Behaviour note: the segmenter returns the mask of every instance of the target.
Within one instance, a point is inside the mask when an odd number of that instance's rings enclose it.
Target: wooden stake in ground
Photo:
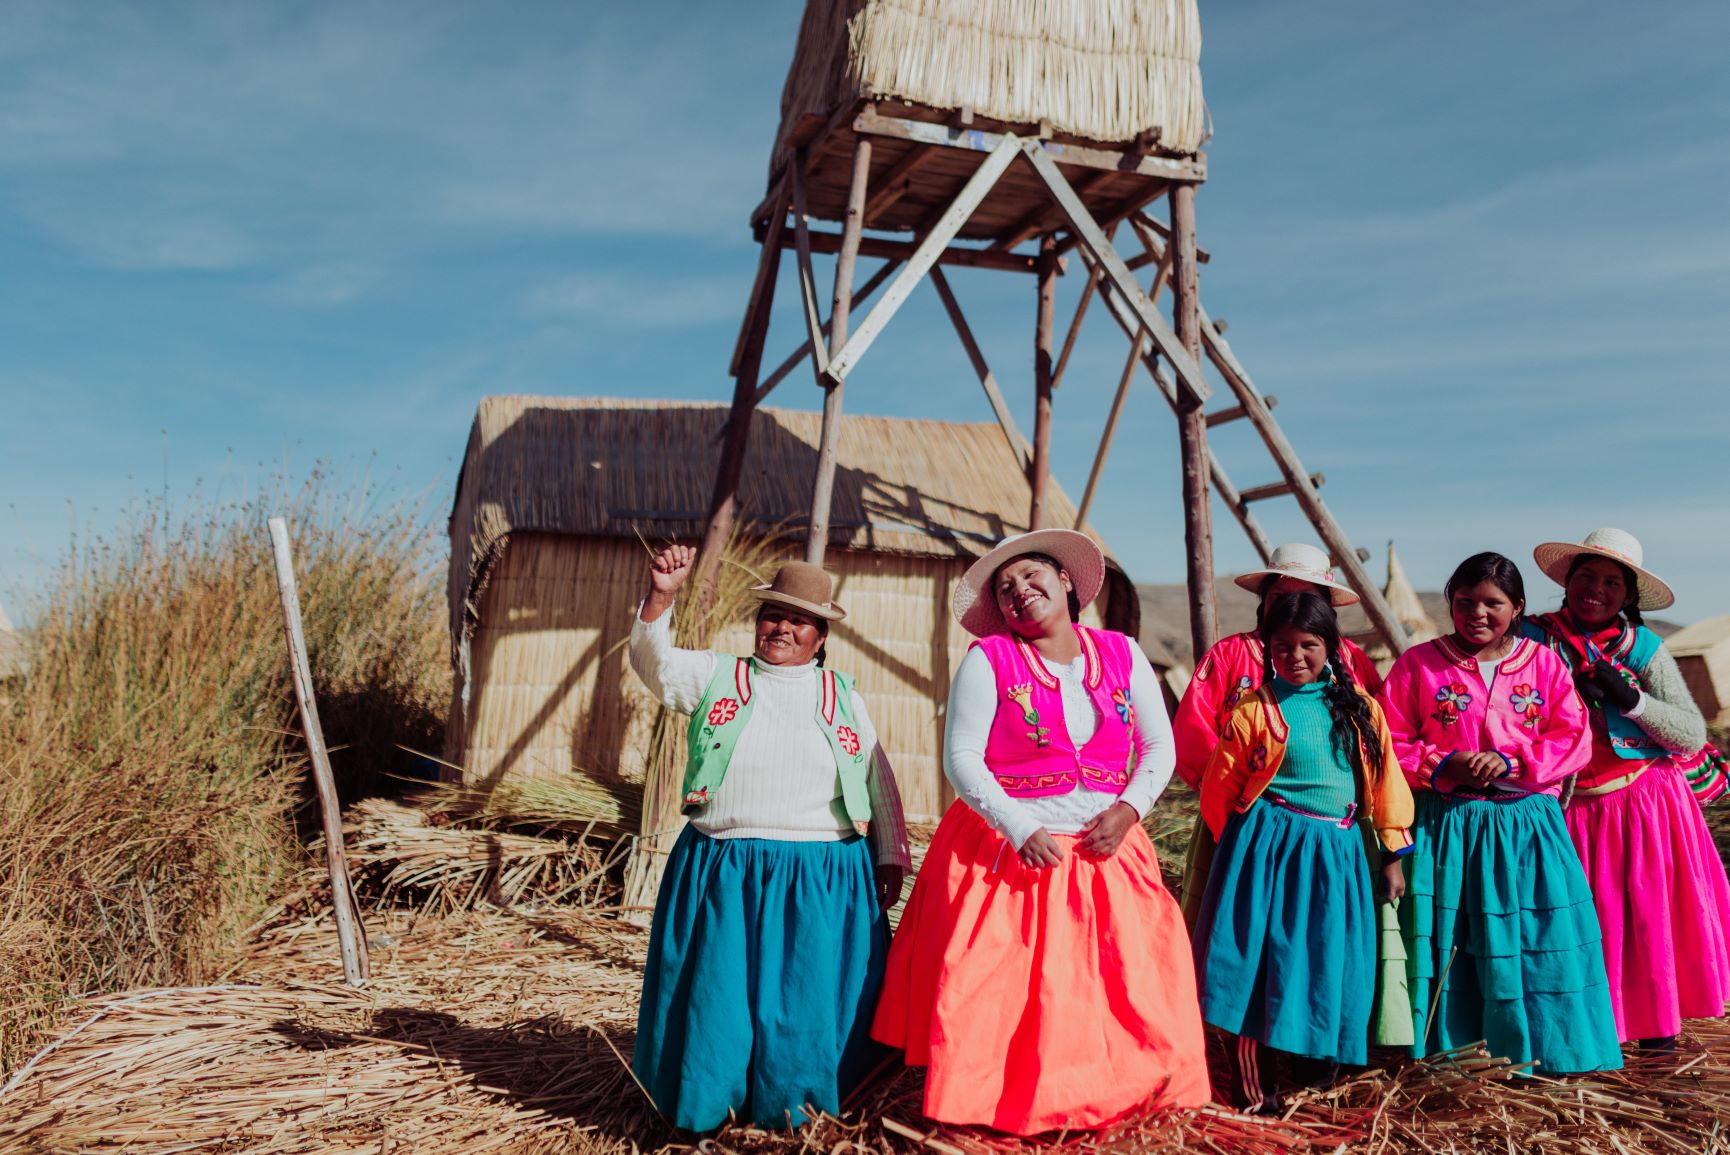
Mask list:
[[[313,767],[313,773],[320,807],[332,896],[345,980],[350,987],[364,986],[370,975],[369,955],[347,870],[338,798],[314,698],[286,522],[281,518],[270,518],[268,524],[273,546],[277,581],[284,614],[285,635],[289,651],[294,690]]]

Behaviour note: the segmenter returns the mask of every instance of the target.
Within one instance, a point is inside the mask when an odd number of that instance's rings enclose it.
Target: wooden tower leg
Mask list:
[[[828,348],[831,359],[847,344],[854,274],[861,238],[868,188],[872,146],[871,137],[861,134],[856,141],[843,236],[836,263]],[[828,542],[844,384],[844,378],[837,377],[826,388],[805,560],[822,566]]]
[[[1192,647],[1197,662],[1216,643],[1218,632],[1213,577],[1211,521],[1210,464],[1205,417],[1199,399],[1179,393],[1178,416],[1180,436]],[[1195,185],[1177,183],[1170,192],[1172,271],[1175,331],[1185,350],[1199,362],[1202,349],[1194,207]]]
[[[781,230],[778,226],[765,236],[756,277],[741,333],[734,366],[735,388],[709,508],[708,523],[697,562],[694,587],[699,602],[706,602],[712,597],[724,547],[731,534],[736,515],[736,497],[756,401],[756,392],[780,262]],[[777,223],[784,218],[785,198],[780,213],[774,219]]]
[[[1038,286],[1035,356],[1036,405],[1033,438],[1033,454],[1029,479],[1031,491],[1029,529],[1046,527],[1048,520],[1047,498],[1050,472],[1050,438],[1054,361],[1055,293],[1058,268],[1055,235],[1048,232],[1041,237],[1037,280]]]

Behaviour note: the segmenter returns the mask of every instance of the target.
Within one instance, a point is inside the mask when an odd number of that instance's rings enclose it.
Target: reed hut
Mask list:
[[[1721,726],[1730,725],[1730,614],[1707,619],[1684,628],[1666,639],[1666,643],[1681,669],[1691,693],[1708,722]]]
[[[1406,632],[1409,646],[1440,636],[1440,630],[1419,594],[1411,584],[1397,555],[1394,543],[1389,541],[1387,556],[1387,580],[1382,592],[1383,598]],[[1354,609],[1342,613],[1342,627],[1347,636],[1360,645],[1384,673],[1397,655],[1389,645],[1384,635],[1374,627],[1361,611]]]
[[[0,681],[20,676],[24,673],[23,647],[22,642],[5,613],[4,608],[0,606]]]
[[[614,794],[627,814],[643,788],[647,737],[656,709],[629,669],[624,645],[645,584],[650,547],[702,538],[726,408],[722,405],[500,395],[482,401],[472,428],[451,518],[450,617],[456,675],[446,754],[470,784],[486,785],[510,776],[575,776]],[[934,822],[951,798],[940,769],[941,706],[969,639],[948,614],[950,588],[971,560],[1001,537],[1027,528],[1027,477],[997,425],[851,416],[841,427],[826,565],[841,579],[837,598],[849,609],[827,646],[832,665],[856,675],[899,777],[909,818]],[[740,526],[757,535],[788,533],[787,556],[801,546],[818,452],[820,414],[766,408],[758,412],[740,482]],[[1094,620],[1134,634],[1140,620],[1134,586],[1114,564]],[[719,648],[750,652],[749,624],[741,621],[717,640]],[[1051,510],[1056,524],[1074,524],[1075,508],[1054,485]]]

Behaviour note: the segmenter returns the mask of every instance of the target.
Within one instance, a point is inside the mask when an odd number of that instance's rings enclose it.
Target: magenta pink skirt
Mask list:
[[[1679,770],[1668,759],[1658,760],[1630,786],[1609,794],[1575,797],[1566,812],[1566,824],[1588,878],[1598,913],[1616,1025],[1622,1041],[1659,1038],[1678,1034],[1682,1018],[1723,1016],[1730,1001],[1730,882],[1702,815]]]

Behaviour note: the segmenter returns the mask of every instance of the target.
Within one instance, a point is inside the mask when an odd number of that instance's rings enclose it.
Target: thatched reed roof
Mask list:
[[[892,99],[941,111],[968,110],[986,120],[1027,126],[1047,122],[1056,133],[1104,143],[1126,143],[1157,127],[1161,149],[1193,154],[1204,140],[1207,119],[1200,78],[1201,27],[1195,0],[838,0],[808,0],[782,99],[782,125],[771,170],[780,168],[783,148],[802,116],[825,116],[859,99]]]
[[[454,641],[459,645],[473,628],[488,571],[512,533],[542,533],[665,540],[701,538],[720,451],[719,434],[728,412],[725,405],[593,398],[500,396],[483,399],[473,424],[451,519],[453,557],[449,589]],[[831,547],[946,558],[977,556],[1002,536],[1027,529],[1028,484],[998,425],[847,416],[841,424],[830,539]],[[818,413],[765,408],[754,419],[739,491],[741,518],[766,528],[796,528],[807,522],[821,420]],[[1073,525],[1076,509],[1055,483],[1049,500],[1054,525]]]

